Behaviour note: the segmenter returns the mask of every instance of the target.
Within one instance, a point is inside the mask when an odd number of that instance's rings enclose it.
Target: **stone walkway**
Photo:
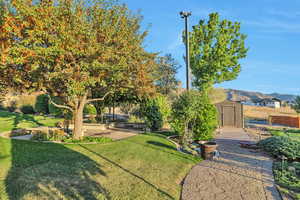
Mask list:
[[[241,129],[223,129],[221,133],[218,135],[216,140],[219,145],[218,149],[220,152],[220,158],[213,161],[206,161],[201,162],[192,169],[184,181],[182,192],[182,200],[280,200],[281,198],[274,184],[272,172],[272,160],[262,153],[247,149],[239,148],[239,141],[249,141],[251,140],[247,134]]]

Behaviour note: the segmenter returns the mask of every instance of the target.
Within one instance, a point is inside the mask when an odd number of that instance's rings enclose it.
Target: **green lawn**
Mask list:
[[[179,199],[181,190],[180,183],[193,165],[200,161],[200,159],[176,151],[174,145],[167,140],[161,135],[153,134],[135,136],[128,139],[105,144],[81,145],[67,145],[40,143],[0,138],[0,199],[26,199],[30,200],[39,199],[140,199],[144,200],[151,199],[159,200],[164,199]]]
[[[11,130],[15,128],[31,128],[41,126],[54,126],[56,122],[60,121],[61,119],[45,117],[43,116],[38,116],[26,114],[13,113],[5,111],[0,111],[0,133],[2,132]]]

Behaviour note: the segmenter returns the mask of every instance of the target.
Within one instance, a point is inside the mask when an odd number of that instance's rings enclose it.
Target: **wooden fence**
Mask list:
[[[276,124],[283,125],[287,126],[292,127],[300,128],[300,117],[283,116],[269,116],[269,122],[272,124]]]

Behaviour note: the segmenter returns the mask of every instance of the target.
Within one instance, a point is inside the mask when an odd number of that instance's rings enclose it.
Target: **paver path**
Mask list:
[[[272,172],[272,160],[262,153],[247,149],[241,148],[239,146],[239,141],[249,141],[251,140],[247,134],[241,129],[235,129],[222,129],[216,140],[219,145],[218,149],[220,152],[220,158],[212,161],[205,160],[194,167],[190,172],[186,178],[183,185],[182,196],[182,200],[274,200],[280,200],[281,198],[275,187]]]

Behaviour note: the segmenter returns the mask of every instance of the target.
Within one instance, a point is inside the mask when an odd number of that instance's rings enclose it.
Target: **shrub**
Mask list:
[[[48,114],[49,112],[49,99],[48,95],[44,94],[40,94],[42,95],[37,96],[36,100],[35,107],[36,112],[44,114]]]
[[[276,157],[284,155],[285,156],[290,160],[293,160],[300,159],[300,140],[295,137],[283,136],[275,136],[263,140],[258,143],[259,146],[272,155]]]
[[[31,140],[42,141],[48,141],[49,136],[48,135],[48,131],[39,131],[41,130],[33,132],[33,136],[32,136]]]
[[[152,99],[149,99],[140,105],[140,108],[138,112],[137,111],[133,114],[139,118],[144,118],[147,125],[152,130],[158,130],[162,128],[164,124],[168,123],[169,121],[170,116],[171,112],[171,107],[166,97],[162,95],[158,95],[158,96]]]
[[[63,130],[59,129],[50,130],[52,129],[48,130],[43,130],[35,131],[33,134],[33,138],[32,136],[31,140],[44,141],[61,141],[67,138],[67,137],[66,133]]]
[[[160,108],[156,100],[157,99],[150,99],[143,103],[140,108],[141,114],[145,119],[147,126],[152,129],[151,130],[155,131],[161,129],[163,125],[163,116],[160,110]]]
[[[278,185],[287,189],[287,190],[283,191],[296,199],[300,199],[300,163],[298,162],[290,162],[292,163],[287,162],[281,163],[283,162],[274,162],[273,167],[274,176],[276,181]],[[295,170],[290,170],[288,169],[292,167]]]
[[[169,102],[168,101],[167,97],[163,96],[164,95],[160,95],[158,96],[157,96],[155,100],[157,105],[159,108],[159,110],[162,116],[162,119],[164,124],[168,123],[171,113],[171,106]]]
[[[213,139],[215,129],[216,129],[218,124],[217,121],[217,111],[215,106],[211,104],[209,100],[206,95],[202,95],[200,99],[200,104],[197,110],[197,117],[193,124],[193,128],[192,128],[194,140],[209,140]]]
[[[208,140],[212,138],[215,130],[217,126],[217,113],[216,109],[214,105],[210,104],[209,99],[206,94],[201,94],[195,91],[188,91],[179,96],[172,106],[172,115],[171,113],[172,119],[171,126],[173,130],[181,136],[181,143],[188,143],[191,139],[199,140]]]
[[[92,104],[86,104],[84,108],[83,113],[87,115],[97,115],[97,111],[94,105]]]
[[[114,141],[110,138],[102,137],[96,137],[86,136],[82,138],[83,139],[78,140],[71,138],[67,138],[63,140],[63,142],[70,143],[108,143]]]
[[[65,139],[67,135],[66,134],[62,129],[56,129],[52,130],[49,130],[49,134],[48,139],[51,141],[61,141]]]
[[[20,109],[23,114],[34,114],[35,112],[35,111],[32,105],[23,105]]]

